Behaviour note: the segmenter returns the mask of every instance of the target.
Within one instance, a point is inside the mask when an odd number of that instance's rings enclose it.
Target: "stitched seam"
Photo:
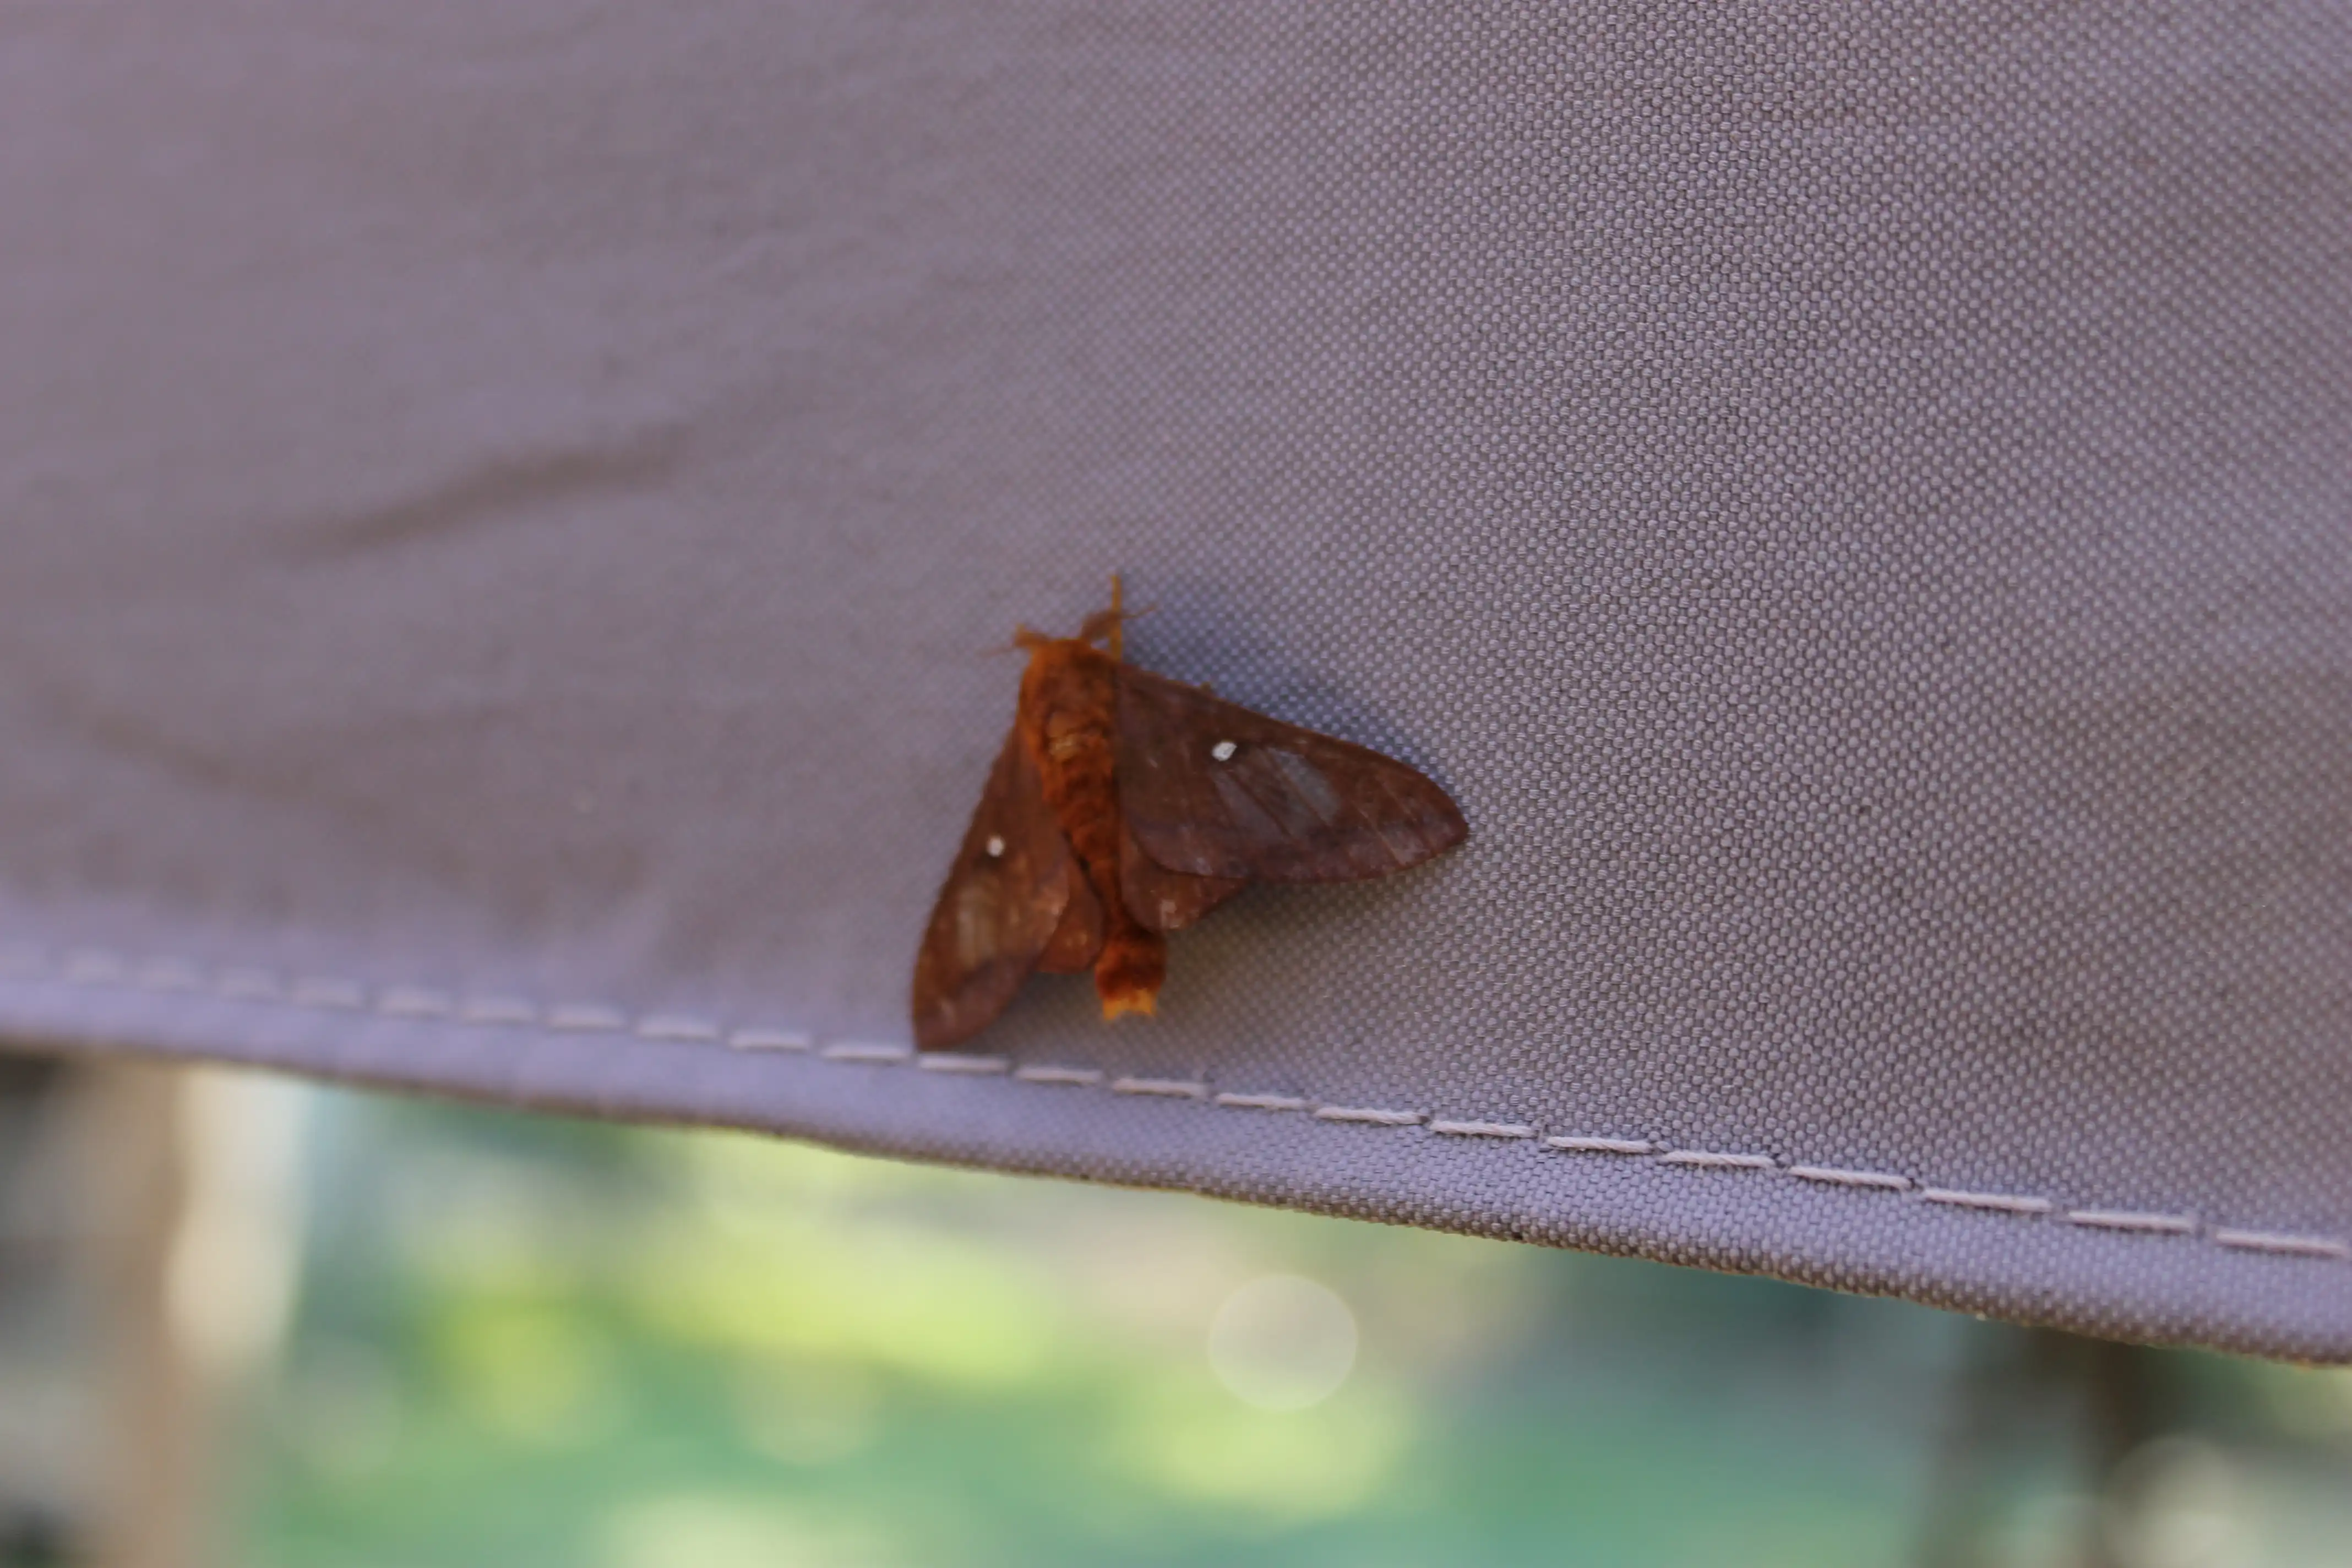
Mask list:
[[[1007,1077],[1024,1083],[1107,1089],[1122,1095],[1195,1100],[1220,1109],[1307,1114],[1318,1121],[1410,1132],[1447,1141],[1529,1142],[1545,1153],[1601,1154],[1698,1172],[1769,1174],[1867,1194],[2031,1221],[2047,1220],[2124,1237],[2200,1240],[2229,1250],[2305,1261],[2352,1263],[2352,1240],[2206,1223],[2192,1215],[2090,1207],[2063,1208],[2048,1197],[1925,1185],[1904,1174],[1781,1161],[1756,1152],[1672,1148],[1651,1140],[1592,1134],[1545,1134],[1525,1122],[1433,1117],[1423,1110],[1329,1104],[1294,1095],[1213,1091],[1206,1081],[1139,1077],[1110,1078],[1098,1068],[1043,1063],[1016,1065],[999,1057],[922,1055],[902,1044],[841,1039],[820,1046],[805,1032],[753,1025],[731,1029],[700,1017],[662,1013],[632,1016],[600,1003],[562,1003],[543,1007],[523,998],[497,994],[459,995],[408,985],[370,986],[336,977],[227,966],[215,971],[176,957],[135,961],[107,950],[77,947],[55,958],[29,949],[0,948],[0,973],[87,987],[207,994],[231,1002],[331,1013],[369,1012],[389,1018],[450,1020],[476,1026],[625,1033],[650,1042],[811,1055],[823,1061],[882,1066],[908,1063],[943,1077]]]
[[[1100,1069],[1052,1064],[1022,1065],[1013,1074],[1016,1079],[1026,1082],[1078,1087],[1092,1087],[1101,1083],[1105,1076]]]
[[[1113,1080],[1109,1087],[1112,1093],[1200,1100],[1207,1097],[1208,1089],[1205,1084],[1198,1081],[1130,1077],[1122,1077]]]
[[[1417,1125],[1424,1120],[1424,1113],[1412,1110],[1361,1107],[1346,1107],[1328,1104],[1317,1107],[1310,1114],[1317,1120],[1335,1122],[1360,1123],[1394,1127]]]
[[[1429,1124],[1431,1131],[1443,1135],[1512,1140],[1532,1139],[1536,1131],[1528,1124],[1470,1121],[1433,1120]]]
[[[915,1054],[909,1047],[887,1043],[844,1040],[825,1046],[817,1053],[824,1060],[887,1065],[910,1060]]]
[[[1652,1154],[1657,1146],[1646,1140],[1605,1137],[1560,1135],[1545,1138],[1543,1142],[1549,1148],[1573,1152],[1592,1152],[1637,1157]]]

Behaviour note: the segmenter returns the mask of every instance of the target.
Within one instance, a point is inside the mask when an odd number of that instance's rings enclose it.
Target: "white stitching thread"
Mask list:
[[[467,997],[458,1005],[457,1016],[462,1022],[492,1025],[530,1025],[539,1022],[539,1012],[529,1001],[503,996]]]
[[[1777,1168],[1777,1161],[1767,1155],[1691,1150],[1674,1150],[1658,1156],[1660,1163],[1709,1169],[1767,1170]]]
[[[1013,1077],[1026,1082],[1076,1087],[1088,1087],[1100,1084],[1105,1075],[1099,1069],[1048,1064],[1024,1065],[1015,1070]]]
[[[389,1016],[446,1016],[453,1011],[454,1005],[446,996],[425,991],[395,987],[382,993],[375,1003],[375,1012]]]
[[[1913,1184],[1909,1178],[1899,1174],[1813,1165],[1793,1165],[1789,1170],[1788,1174],[1802,1180],[1853,1188],[1886,1190],[1898,1192],[1908,1191]]]
[[[1527,1124],[1471,1121],[1430,1121],[1430,1129],[1434,1134],[1512,1140],[1529,1139],[1535,1137],[1535,1130]]]
[[[2344,1260],[2352,1258],[2352,1247],[2337,1239],[2246,1230],[2223,1228],[2212,1232],[2212,1239],[2221,1247],[2293,1256]]]
[[[1009,1071],[1012,1064],[1004,1058],[930,1053],[919,1056],[917,1065],[920,1069],[937,1073],[984,1076],[1003,1074]]]
[[[721,1032],[716,1025],[698,1019],[671,1016],[651,1016],[639,1019],[632,1031],[641,1037],[653,1040],[692,1041],[716,1041],[721,1037]]]
[[[329,976],[303,975],[288,982],[268,970],[232,967],[211,973],[185,960],[163,958],[136,963],[109,950],[78,947],[54,960],[36,949],[0,946],[0,973],[52,977],[67,984],[157,992],[199,991],[228,1000],[320,1011],[368,1010],[393,1018],[452,1018],[468,1025],[541,1027],[565,1032],[622,1031],[656,1042],[723,1043],[732,1049],[809,1052],[815,1044],[805,1032],[747,1026],[729,1032],[706,1020],[672,1015],[629,1016],[607,1005],[573,1002],[542,1009],[527,1000],[497,994],[461,997],[412,986],[387,986],[371,996],[365,984]],[[1567,1152],[1651,1158],[1657,1164],[1697,1169],[1770,1171],[1805,1181],[1848,1188],[1912,1194],[1921,1202],[2026,1218],[2058,1215],[2057,1205],[2046,1197],[1918,1186],[1902,1174],[1811,1164],[1780,1165],[1772,1155],[1664,1148],[1649,1140],[1583,1135],[1540,1137],[1542,1146]],[[1315,1120],[1401,1130],[1425,1126],[1430,1134],[1512,1141],[1537,1138],[1537,1130],[1521,1122],[1435,1120],[1415,1110],[1324,1105],[1296,1096],[1218,1092],[1198,1081],[1122,1076],[1108,1084],[1112,1093],[1212,1101],[1217,1107],[1273,1111],[1310,1110]],[[2073,1226],[2146,1237],[2201,1237],[2224,1248],[2310,1260],[2352,1262],[2352,1243],[2340,1238],[2231,1227],[2207,1228],[2190,1215],[2085,1207],[2066,1209],[2059,1217]],[[816,1054],[826,1061],[889,1065],[914,1060],[924,1070],[953,1076],[1004,1076],[1030,1084],[1099,1087],[1107,1076],[1098,1068],[1052,1064],[1013,1065],[1001,1057],[923,1055],[899,1044],[844,1040],[826,1045]]]
[[[749,1027],[735,1030],[728,1036],[727,1044],[736,1050],[773,1050],[805,1052],[813,1047],[814,1040],[806,1033],[770,1028]]]
[[[562,1031],[588,1032],[625,1030],[630,1026],[626,1016],[616,1009],[600,1005],[573,1004],[558,1005],[549,1009],[546,1019],[547,1027]]]
[[[1111,1092],[1122,1094],[1192,1099],[1204,1099],[1208,1094],[1207,1085],[1197,1081],[1133,1077],[1120,1077],[1110,1084]]]
[[[2063,1216],[2069,1223],[2090,1227],[2150,1234],[2175,1235],[2195,1235],[2199,1227],[2195,1219],[2186,1215],[2094,1209],[2071,1209]]]
[[[890,1064],[908,1060],[915,1053],[908,1047],[886,1043],[843,1041],[826,1047],[819,1053],[825,1060],[882,1064]]]
[[[1549,1148],[1573,1152],[1591,1152],[1630,1156],[1644,1156],[1653,1152],[1656,1145],[1646,1140],[1583,1136],[1553,1136],[1542,1140]]]
[[[1221,1092],[1214,1097],[1215,1103],[1223,1107],[1276,1111],[1298,1111],[1307,1110],[1311,1102],[1302,1098],[1272,1094],[1244,1094]]]
[[[1324,1105],[1311,1112],[1317,1120],[1338,1122],[1355,1122],[1393,1127],[1415,1125],[1423,1121],[1423,1112],[1370,1108],[1355,1108]]]
[[[2046,1198],[1927,1187],[1920,1194],[1924,1201],[1942,1205],[2022,1215],[2047,1215],[2055,1205]]]

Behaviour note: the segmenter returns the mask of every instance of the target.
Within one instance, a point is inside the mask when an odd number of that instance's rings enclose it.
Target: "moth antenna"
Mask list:
[[[1079,640],[1104,643],[1113,662],[1123,662],[1123,628],[1125,622],[1151,613],[1157,607],[1151,605],[1132,612],[1124,609],[1122,582],[1118,574],[1113,574],[1110,606],[1087,616],[1080,629]]]
[[[982,655],[989,657],[1033,649],[1054,640],[1045,635],[1023,624],[1017,626],[1012,639],[1007,644],[996,645],[982,649]]]

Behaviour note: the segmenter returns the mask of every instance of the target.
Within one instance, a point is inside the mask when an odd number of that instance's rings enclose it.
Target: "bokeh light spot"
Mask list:
[[[1328,1397],[1345,1383],[1353,1367],[1359,1344],[1355,1316],[1341,1297],[1317,1281],[1295,1275],[1275,1274],[1255,1279],[1234,1290],[1218,1309],[1208,1332],[1208,1357],[1220,1382],[1238,1399],[1262,1410],[1286,1411],[1306,1409]]]

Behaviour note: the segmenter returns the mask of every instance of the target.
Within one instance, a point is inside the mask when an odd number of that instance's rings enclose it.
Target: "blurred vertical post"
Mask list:
[[[101,1342],[104,1408],[94,1458],[95,1568],[208,1568],[225,1559],[221,1500],[234,1476],[233,1436],[240,1394],[275,1351],[287,1322],[296,1275],[298,1227],[293,1178],[300,1113],[298,1089],[247,1075],[125,1062],[94,1070],[83,1113],[86,1189],[93,1200],[90,1259]]]
[[[104,1410],[95,1435],[100,1450],[93,1458],[96,1562],[102,1568],[199,1568],[215,1558],[205,1460],[212,1433],[210,1402],[189,1348],[174,1331],[168,1294],[173,1256],[187,1219],[191,1182],[184,1108],[189,1087],[184,1072],[149,1065],[111,1064],[93,1070],[84,1106],[85,1189],[93,1200],[89,1234],[101,1348]]]

